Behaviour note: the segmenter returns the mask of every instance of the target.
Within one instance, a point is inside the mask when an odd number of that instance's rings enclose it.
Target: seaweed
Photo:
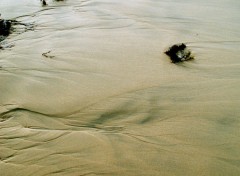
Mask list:
[[[193,59],[195,58],[193,57],[191,51],[187,48],[186,44],[182,43],[180,44],[176,44],[172,46],[166,51],[165,50],[165,54],[169,56],[172,62],[175,63],[181,62]]]
[[[8,20],[1,19],[0,22],[0,35],[4,36],[8,36],[10,33],[11,26],[11,22]]]
[[[11,33],[15,33],[22,34],[20,33],[24,32],[31,30],[34,30],[34,23],[23,23],[14,19],[1,19],[1,13],[0,16],[0,49],[4,49],[5,48],[2,44],[2,41],[6,39]],[[23,29],[25,30],[20,31],[17,29]],[[11,47],[14,45],[9,46]]]

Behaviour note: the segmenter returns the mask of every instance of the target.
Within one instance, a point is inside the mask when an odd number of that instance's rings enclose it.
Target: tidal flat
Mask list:
[[[111,0],[46,0],[47,6],[42,6],[41,0],[0,0],[1,19],[13,19],[26,25],[16,25],[11,33],[0,44],[0,116],[0,176],[136,176],[240,176],[240,55],[240,1],[232,0],[131,0],[127,1]],[[171,46],[178,43],[185,43],[192,53],[195,59],[174,64],[164,52]]]

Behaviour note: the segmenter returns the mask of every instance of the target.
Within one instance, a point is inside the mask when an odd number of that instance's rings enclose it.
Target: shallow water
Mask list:
[[[68,0],[60,2],[48,0],[48,6],[42,7],[38,0],[0,0],[0,12],[5,19],[16,19],[24,23],[33,24],[33,29],[25,30],[21,25],[1,44],[6,48],[0,52],[0,175],[9,176],[17,175],[22,176],[32,175],[43,176],[69,175],[73,176],[82,175],[139,175],[169,176],[176,175],[225,175],[238,176],[240,172],[240,112],[239,108],[240,102],[240,59],[239,55],[240,43],[240,2],[233,0],[194,0],[190,1],[186,0],[132,0],[128,1],[108,0]],[[172,44],[185,42],[195,55],[195,60],[173,65],[163,52]]]

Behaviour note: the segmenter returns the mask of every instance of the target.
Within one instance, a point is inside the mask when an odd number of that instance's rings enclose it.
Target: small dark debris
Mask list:
[[[169,56],[173,63],[181,62],[193,59],[194,58],[191,53],[191,51],[187,48],[186,44],[182,43],[183,44],[176,44],[172,46],[166,51],[165,50],[165,54]]]
[[[42,53],[42,57],[43,56],[47,58],[54,58],[56,56],[47,55],[52,51],[47,51],[49,52]]]
[[[44,6],[48,5],[47,4],[45,0],[40,0],[42,1],[42,5]]]

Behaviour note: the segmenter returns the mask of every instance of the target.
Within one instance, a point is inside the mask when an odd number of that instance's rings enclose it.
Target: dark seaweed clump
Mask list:
[[[194,58],[191,53],[191,51],[187,48],[186,44],[182,43],[180,44],[176,44],[172,46],[166,51],[165,52],[166,55],[168,55],[173,63],[181,62],[193,59]]]
[[[10,34],[14,32],[18,34],[20,34],[27,31],[32,30],[34,30],[34,23],[23,23],[14,19],[1,19],[1,13],[0,15],[0,49],[4,49],[4,47],[2,41],[4,41]],[[19,29],[21,30],[18,30]]]
[[[0,19],[0,35],[4,36],[8,36],[10,33],[11,25],[11,21],[7,20]]]

